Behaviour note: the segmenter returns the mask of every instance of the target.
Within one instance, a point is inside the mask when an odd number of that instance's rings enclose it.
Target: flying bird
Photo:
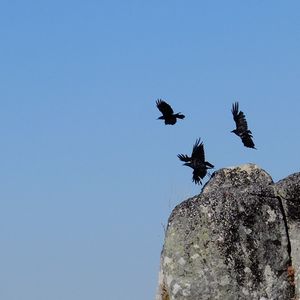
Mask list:
[[[207,169],[215,168],[214,167],[214,166],[205,160],[204,147],[203,142],[200,143],[200,139],[201,138],[197,139],[193,147],[192,153],[190,158],[188,155],[181,154],[177,155],[180,160],[185,162],[183,165],[191,167],[193,170],[193,182],[196,184],[202,184],[201,180],[205,177],[207,173]]]
[[[240,137],[245,147],[256,149],[254,143],[252,139],[253,138],[252,133],[248,128],[247,122],[244,113],[241,111],[239,111],[239,104],[240,103],[236,102],[232,105],[232,110],[233,118],[236,124],[236,129],[232,130],[231,132],[235,133],[236,135]]]
[[[164,120],[165,124],[168,125],[173,125],[176,123],[177,119],[184,119],[185,117],[183,114],[179,113],[174,114],[174,112],[170,105],[164,101],[160,99],[159,98],[156,102],[156,105],[162,114],[158,119]]]

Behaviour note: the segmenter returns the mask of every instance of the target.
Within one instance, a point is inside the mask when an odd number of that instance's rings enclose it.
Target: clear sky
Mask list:
[[[97,0],[73,1],[62,0],[40,1],[2,0],[0,4],[0,203],[0,298],[6,300],[154,300],[158,276],[160,252],[162,248],[167,218],[175,205],[201,191],[201,187],[191,182],[192,170],[183,166],[176,156],[180,153],[190,154],[195,141],[199,136],[204,142],[207,160],[215,165],[215,169],[251,162],[256,163],[270,173],[275,181],[299,170],[300,56],[300,2],[271,0],[233,1],[170,0],[137,1]],[[239,101],[253,135],[257,150],[244,148],[238,137],[229,132],[235,128],[230,110],[233,101]],[[162,98],[171,104],[175,111],[184,113],[187,117],[173,126],[166,126],[156,118],[161,116],[155,105],[156,98]]]

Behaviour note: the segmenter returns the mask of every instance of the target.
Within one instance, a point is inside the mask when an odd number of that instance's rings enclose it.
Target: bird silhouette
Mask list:
[[[252,139],[253,138],[252,133],[248,128],[247,122],[244,113],[241,111],[239,111],[239,104],[240,103],[236,102],[232,104],[232,110],[233,118],[236,124],[236,129],[232,130],[231,132],[236,134],[236,135],[240,137],[245,147],[256,149],[254,143]]]
[[[180,159],[180,160],[185,162],[183,165],[191,167],[193,170],[193,177],[192,179],[195,184],[202,184],[201,179],[202,179],[206,176],[208,168],[209,169],[214,168],[214,166],[210,163],[206,161],[205,162],[204,146],[202,141],[200,144],[200,139],[201,138],[197,139],[193,147],[192,153],[190,158],[188,155],[180,154],[176,156]]]
[[[176,123],[177,119],[184,119],[185,117],[183,114],[179,113],[174,114],[172,107],[167,103],[164,101],[160,99],[159,98],[156,102],[156,105],[162,114],[158,119],[164,120],[166,126],[167,125],[173,125]]]

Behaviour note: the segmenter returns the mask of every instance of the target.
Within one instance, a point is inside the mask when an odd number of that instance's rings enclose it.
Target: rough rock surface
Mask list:
[[[263,300],[270,299],[283,300],[292,299],[294,295],[294,288],[289,272],[291,266],[290,249],[290,244],[281,200],[277,195],[272,179],[268,174],[257,166],[252,164],[248,164],[239,167],[222,169],[214,173],[210,181],[205,185],[201,194],[183,202],[174,209],[169,219],[161,260],[158,291],[155,300],[195,300],[210,299],[214,300],[255,299]]]
[[[289,237],[291,245],[291,255],[293,268],[290,269],[290,276],[294,278],[296,296],[296,299],[300,299],[300,247],[300,173],[296,173],[289,176],[275,184],[275,189],[278,195],[282,200],[286,215],[287,220]]]

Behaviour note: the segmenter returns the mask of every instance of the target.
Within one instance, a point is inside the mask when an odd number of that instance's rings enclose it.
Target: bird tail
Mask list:
[[[198,176],[195,174],[193,174],[193,176],[192,180],[195,184],[202,185],[202,180],[201,182],[200,176]]]
[[[186,117],[183,115],[184,114],[178,113],[174,115],[174,116],[179,119],[183,119]]]

